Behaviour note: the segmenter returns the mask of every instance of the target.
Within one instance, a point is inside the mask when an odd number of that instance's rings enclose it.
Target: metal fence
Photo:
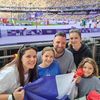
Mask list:
[[[100,73],[100,44],[96,44],[95,53],[96,57],[95,55],[95,59],[98,65],[99,69],[99,75]]]
[[[92,44],[91,41],[88,45],[91,49],[93,54],[93,58],[94,58],[98,66],[99,70],[99,76],[100,74],[100,38],[95,39],[97,38],[93,39]]]
[[[3,49],[2,47],[2,51],[0,48],[0,69],[2,67],[13,59],[15,57],[13,56],[16,52],[17,54],[18,48],[21,46],[18,47],[19,46],[13,47],[8,48],[8,47]],[[93,55],[93,57],[97,63],[99,68],[99,75],[100,73],[100,38],[98,39],[94,39],[91,41],[86,42],[87,41],[85,41],[89,47],[91,48]],[[38,45],[38,50],[42,50],[44,47],[50,45],[48,46],[52,46],[51,42],[50,44],[48,43],[46,44]]]

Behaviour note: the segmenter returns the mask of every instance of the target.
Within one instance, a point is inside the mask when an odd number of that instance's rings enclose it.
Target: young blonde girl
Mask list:
[[[91,58],[87,58],[83,59],[79,65],[79,68],[82,68],[84,73],[84,74],[83,78],[82,76],[80,82],[77,83],[78,91],[78,97],[82,97],[88,95],[89,92],[93,90],[95,90],[99,92],[100,92],[100,80],[97,78],[98,74],[98,67],[95,61],[96,60],[94,60]]]
[[[45,47],[42,51],[42,62],[39,66],[38,64],[38,76],[39,78],[45,76],[50,76],[57,75],[61,73],[59,65],[57,61],[55,60],[54,59],[55,55],[54,51],[52,47]]]

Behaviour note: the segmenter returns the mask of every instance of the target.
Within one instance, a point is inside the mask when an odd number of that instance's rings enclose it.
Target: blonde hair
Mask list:
[[[45,47],[44,49],[43,47],[42,54],[42,55],[47,51],[53,51],[55,57],[55,53],[53,47]]]
[[[94,70],[92,75],[94,76],[98,76],[98,66],[95,61],[94,59],[88,57],[88,58],[83,59],[80,63],[78,68],[83,68],[84,64],[87,63],[91,64],[92,65]]]

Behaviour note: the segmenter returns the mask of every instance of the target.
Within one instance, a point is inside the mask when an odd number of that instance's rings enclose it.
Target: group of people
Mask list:
[[[82,68],[84,72],[84,76],[82,77],[78,76],[77,78],[76,85],[78,88],[78,96],[76,97],[81,97],[86,95],[92,90],[98,90],[96,91],[100,92],[100,80],[97,78],[98,74],[98,67],[95,61],[92,57],[92,53],[88,46],[82,42],[81,32],[77,29],[71,29],[69,33],[69,45],[67,49],[66,47],[66,43],[67,45],[66,38],[66,33],[62,32],[57,32],[54,37],[53,42],[53,47],[45,47],[42,51],[38,52],[37,51],[36,47],[34,47],[30,45],[23,45],[18,51],[18,53],[15,59],[6,65],[1,69],[0,70],[0,100],[23,100],[24,98],[24,92],[23,86],[29,83],[30,82],[37,80],[39,78],[46,76],[50,76],[62,74],[70,73],[73,71],[75,72],[77,68]]]

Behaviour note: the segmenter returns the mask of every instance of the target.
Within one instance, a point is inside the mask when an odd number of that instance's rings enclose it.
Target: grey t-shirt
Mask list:
[[[73,71],[72,70],[76,68],[75,65],[73,55],[69,50],[65,49],[65,51],[63,55],[58,58],[55,58],[55,60],[57,60],[60,66],[62,74],[68,73]],[[42,61],[41,58],[42,54],[41,50],[39,53],[38,51],[38,63],[39,65]]]
[[[92,90],[98,90],[96,91],[100,92],[100,80],[95,76],[94,76],[90,78],[82,78],[79,84],[77,84],[78,88],[79,91],[77,92],[79,93],[78,96],[81,97],[86,95]]]

